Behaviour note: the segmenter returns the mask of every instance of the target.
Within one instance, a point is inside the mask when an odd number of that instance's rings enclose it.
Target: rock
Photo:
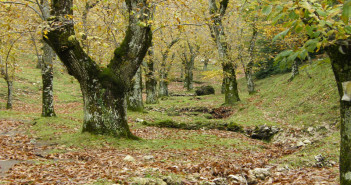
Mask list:
[[[231,182],[232,183],[246,184],[246,179],[240,175],[229,175],[228,178]]]
[[[316,161],[315,166],[318,167],[322,167],[326,165],[327,161],[325,161],[325,157],[320,154],[314,157]]]
[[[301,141],[300,141],[296,143],[296,147],[298,147],[298,148],[306,145],[305,144],[305,143]]]
[[[272,127],[264,125],[260,125],[262,126],[256,127],[251,133],[247,133],[251,136],[250,137],[254,139],[267,140],[269,141],[275,134],[279,132],[279,129],[277,127],[273,126]]]
[[[143,159],[147,161],[154,160],[155,157],[151,155],[147,155],[149,156],[144,156]]]
[[[302,142],[307,145],[313,143],[309,140],[307,139]]]
[[[122,160],[130,162],[135,162],[135,158],[131,157],[133,156],[128,155]]]
[[[136,122],[140,123],[144,122],[144,120],[139,118],[136,118]]]
[[[202,86],[198,88],[195,92],[196,97],[197,96],[201,96],[206,95],[215,94],[215,91],[213,87],[208,85],[209,86]]]
[[[136,185],[166,185],[168,184],[161,179],[155,178],[142,178],[136,177],[138,178],[132,178],[132,182],[129,184]]]
[[[337,164],[336,162],[331,160],[331,161],[328,162],[333,166]]]
[[[224,185],[228,184],[227,179],[225,178],[217,178],[212,181],[217,185]]]
[[[250,170],[249,173],[250,174],[255,175],[253,176],[259,179],[263,180],[267,177],[271,175],[271,174],[268,168],[255,168],[254,170]]]
[[[314,157],[317,162],[323,162],[325,159],[325,157],[324,157],[320,154]]]

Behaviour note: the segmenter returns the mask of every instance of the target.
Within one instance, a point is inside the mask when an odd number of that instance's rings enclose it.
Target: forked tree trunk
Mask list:
[[[151,43],[152,37],[150,26],[140,26],[139,22],[149,22],[149,5],[147,0],[130,0],[126,2],[129,14],[129,25],[124,39],[119,48],[114,51],[114,56],[107,67],[101,68],[86,54],[75,36],[74,23],[71,18],[73,14],[73,0],[52,0],[52,11],[53,17],[49,19],[48,25],[43,32],[47,32],[43,39],[50,44],[65,65],[69,74],[74,76],[80,84],[83,96],[84,104],[84,115],[83,132],[88,132],[98,134],[105,134],[119,137],[136,138],[130,131],[127,123],[126,110],[126,96],[132,85],[132,80],[142,61]]]
[[[351,100],[350,102],[351,94],[351,85],[344,82],[351,82],[351,52],[350,41],[345,45],[336,45],[327,47],[327,52],[331,60],[332,67],[335,77],[339,93],[340,99],[340,105],[341,123],[340,132],[341,136],[340,155],[340,185],[351,185]],[[345,86],[345,91],[343,88],[343,82]],[[340,52],[342,49],[343,53]]]
[[[8,109],[12,109],[12,98],[13,94],[12,96],[13,86],[13,82],[8,80],[6,80],[8,88],[8,93],[7,104],[6,108]]]
[[[144,108],[143,104],[142,93],[142,72],[141,68],[139,68],[134,78],[134,84],[132,89],[130,93],[129,92],[128,103],[128,108],[129,110],[142,112]]]
[[[51,117],[56,116],[54,110],[54,106],[53,85],[53,57],[54,53],[50,46],[46,43],[44,43],[43,50],[43,60],[41,63],[42,83],[43,83],[42,98],[42,116],[45,117]]]

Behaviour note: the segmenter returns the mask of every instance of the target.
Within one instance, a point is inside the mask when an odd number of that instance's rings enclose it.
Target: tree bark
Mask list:
[[[44,29],[44,39],[54,50],[66,67],[69,74],[75,77],[80,84],[83,96],[84,106],[84,115],[83,132],[88,132],[96,134],[105,134],[119,137],[136,138],[130,131],[127,123],[126,112],[126,96],[132,85],[132,80],[142,61],[151,43],[152,35],[150,26],[140,26],[140,21],[145,23],[150,20],[147,0],[127,0],[126,3],[129,14],[129,22],[125,37],[122,43],[114,52],[114,56],[107,67],[101,68],[86,54],[76,38],[74,28],[74,23],[71,18],[73,14],[73,0],[52,0],[52,17],[48,21],[48,25]]]
[[[343,87],[343,83],[351,81],[351,49],[350,47],[351,43],[349,40],[346,45],[335,45],[327,47],[327,52],[331,60],[332,67],[335,77],[339,93],[340,99],[340,106],[341,122],[340,133],[341,137],[340,160],[340,185],[351,185],[351,101],[345,99],[343,95],[351,96],[350,88],[346,88],[346,93]]]
[[[8,93],[7,104],[6,108],[8,109],[12,109],[12,95],[13,97],[12,93],[13,87],[13,82],[8,80],[6,80],[8,88]]]
[[[146,69],[146,78],[145,82],[146,90],[146,104],[156,104],[158,103],[157,88],[157,82],[155,78],[155,73],[153,57],[153,50],[151,47],[149,51],[148,50],[149,59],[147,60]]]
[[[214,39],[216,43],[219,54],[219,58],[222,64],[224,74],[223,77],[223,85],[225,92],[225,104],[231,105],[240,100],[238,92],[236,77],[235,71],[235,67],[233,63],[230,59],[228,55],[228,45],[226,40],[226,36],[224,32],[224,28],[222,22],[222,18],[226,11],[229,1],[230,0],[221,0],[219,4],[221,4],[219,8],[217,7],[216,0],[209,0],[209,7],[212,23],[210,27],[211,34]]]
[[[132,89],[130,93],[129,92],[128,103],[128,108],[129,110],[142,112],[144,109],[142,95],[142,72],[141,68],[139,68],[134,78],[134,84]]]
[[[54,111],[54,106],[53,85],[53,57],[54,53],[50,46],[46,43],[44,43],[43,50],[43,60],[41,63],[42,83],[43,83],[42,98],[42,116],[45,117],[51,117],[56,116],[55,112]]]
[[[54,111],[54,106],[53,85],[53,62],[54,52],[50,46],[45,42],[44,41],[42,51],[43,49],[43,54],[42,59],[38,64],[40,63],[40,65],[42,77],[43,88],[42,93],[42,116],[45,117],[51,117],[56,116],[55,112]],[[46,21],[50,16],[50,5],[48,1],[46,0],[41,0],[41,8],[43,16],[43,17]]]

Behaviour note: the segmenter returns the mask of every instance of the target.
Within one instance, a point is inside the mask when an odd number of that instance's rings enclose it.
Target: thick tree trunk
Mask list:
[[[8,109],[12,109],[12,98],[13,94],[12,96],[13,86],[13,82],[8,80],[6,80],[8,88],[8,93],[7,104],[6,108]]]
[[[96,134],[102,134],[115,136],[120,137],[135,138],[130,131],[129,128],[126,115],[127,107],[125,98],[127,93],[116,89],[113,84],[103,84],[107,81],[102,81],[98,78],[94,78],[86,83],[81,83],[81,87],[83,95],[84,105],[84,115],[83,132],[88,132]]]
[[[351,51],[350,47],[351,43],[348,41],[348,45],[339,45],[331,46],[327,48],[327,52],[330,58],[336,81],[340,97],[340,105],[341,123],[340,132],[341,136],[340,161],[340,185],[351,185],[351,98],[351,67]],[[342,49],[343,53],[340,52]],[[343,85],[345,86],[343,89]]]
[[[42,97],[42,116],[45,117],[49,117],[56,116],[54,110],[54,106],[53,85],[53,57],[54,53],[50,46],[46,43],[44,43],[43,50],[43,59],[41,67],[42,79],[43,84]]]
[[[146,90],[146,104],[156,104],[158,103],[157,88],[157,82],[155,78],[154,72],[155,72],[154,66],[154,62],[152,58],[153,52],[151,48],[148,52],[148,53],[150,57],[148,61],[147,62],[147,68],[145,84]]]
[[[73,0],[52,0],[52,17],[48,20],[48,24],[43,31],[48,33],[43,38],[54,50],[66,67],[69,74],[75,77],[80,84],[83,96],[84,104],[84,115],[83,132],[88,132],[98,134],[105,134],[120,137],[135,138],[130,131],[127,123],[126,110],[127,107],[125,98],[132,86],[132,80],[136,72],[140,66],[151,43],[152,35],[150,25],[144,26],[139,25],[140,22],[148,22],[150,19],[149,5],[147,0],[130,0],[126,2],[129,14],[129,22],[125,37],[120,46],[114,52],[114,56],[106,67],[102,68],[87,55],[76,38],[74,28],[74,22],[71,18],[73,14]]]
[[[247,80],[247,83],[248,93],[251,94],[255,93],[255,85],[253,81],[252,74],[252,69],[247,68],[245,71],[245,76]]]
[[[142,93],[142,72],[141,68],[139,68],[134,78],[134,84],[132,89],[130,93],[129,92],[128,103],[128,109],[134,111],[138,111],[142,112],[144,108],[143,104]]]

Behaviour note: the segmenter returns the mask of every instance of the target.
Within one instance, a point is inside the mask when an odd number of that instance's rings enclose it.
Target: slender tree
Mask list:
[[[221,0],[219,3],[220,7],[217,6],[216,0],[209,0],[209,9],[211,17],[211,24],[209,25],[211,33],[212,38],[215,40],[217,47],[219,55],[219,59],[221,62],[223,70],[223,86],[225,97],[225,104],[233,104],[240,100],[238,92],[236,76],[234,63],[231,60],[228,54],[228,45],[226,40],[226,36],[224,32],[224,28],[222,23],[222,19],[226,11],[228,6],[229,0]]]
[[[132,80],[142,61],[151,43],[152,38],[152,34],[149,23],[150,15],[149,5],[147,0],[125,0],[129,14],[129,21],[123,42],[114,52],[114,56],[106,67],[101,68],[86,54],[80,45],[75,35],[73,16],[73,0],[53,0],[51,5],[52,9],[52,17],[48,20],[48,24],[43,31],[45,40],[54,50],[66,67],[69,74],[75,77],[79,82],[83,96],[84,104],[84,115],[83,132],[112,135],[118,137],[135,138],[130,131],[127,123],[126,112],[126,103],[125,99],[128,92],[132,85]]]
[[[174,54],[172,55],[171,60],[172,61],[168,61],[168,60],[169,56],[169,52],[170,52],[172,47],[181,39],[179,37],[174,39],[169,43],[166,42],[166,47],[165,51],[161,51],[162,58],[160,71],[159,78],[160,76],[159,83],[159,97],[168,96],[169,96],[168,90],[168,86],[169,82],[168,75],[170,70],[171,64],[175,56]],[[170,63],[167,65],[168,62]]]
[[[54,52],[50,46],[45,42],[43,42],[43,49],[42,47],[43,53],[42,60],[40,65],[41,69],[43,87],[42,94],[42,116],[45,117],[49,117],[56,116],[54,109],[54,105],[53,86],[53,62]],[[41,1],[40,5],[43,19],[46,20],[50,17],[50,5],[48,1],[46,0],[41,0]]]

